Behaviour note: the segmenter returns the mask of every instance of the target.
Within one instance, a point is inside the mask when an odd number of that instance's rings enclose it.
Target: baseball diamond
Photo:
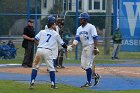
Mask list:
[[[93,86],[93,87],[89,89],[100,90],[125,90],[136,89],[140,89],[139,84],[140,86],[140,84],[136,82],[139,82],[140,80],[140,70],[138,66],[134,66],[134,67],[127,66],[119,67],[119,65],[113,66],[96,66],[96,70],[98,74],[99,72],[102,77],[101,80],[97,86]],[[79,85],[84,82],[83,81],[85,72],[80,67],[76,65],[74,66],[66,65],[66,68],[62,69],[58,69],[58,72],[55,74],[57,75],[56,82],[58,83],[62,83],[73,86],[79,87]],[[31,68],[23,68],[19,65],[15,66],[14,68],[14,66],[10,67],[11,66],[5,66],[7,67],[1,66],[0,69],[0,79],[20,81],[30,81],[29,78],[28,78],[31,72]],[[37,78],[37,81],[48,81],[49,83],[49,74],[46,70],[46,68],[45,66],[41,66],[39,71],[38,74],[39,78]],[[124,83],[120,85],[123,87],[118,87],[120,86],[119,82],[123,82]],[[113,86],[108,84],[111,84],[112,81],[112,84],[116,84]],[[107,84],[106,85],[107,80],[109,80]],[[21,75],[24,75],[22,78]],[[77,82],[77,83],[74,83],[74,81]],[[14,78],[12,78],[13,76],[14,74]],[[47,78],[44,77],[48,76],[47,77]],[[80,77],[78,78],[75,77]],[[73,84],[72,82],[73,80]],[[79,84],[77,84],[78,82]]]

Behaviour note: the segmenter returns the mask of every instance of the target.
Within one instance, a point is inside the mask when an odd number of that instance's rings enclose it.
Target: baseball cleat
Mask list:
[[[92,87],[92,84],[87,82],[87,83],[81,86],[81,88],[90,87]]]
[[[51,89],[57,89],[59,88],[55,86],[57,85],[51,85]]]
[[[61,68],[66,68],[63,66],[61,66]]]
[[[98,84],[101,77],[100,75],[96,74],[95,79],[94,87],[95,86]]]
[[[34,82],[36,81],[32,80],[32,83],[31,81],[29,89],[33,89],[34,87]]]
[[[34,83],[31,83],[29,89],[33,89],[34,87]]]
[[[117,57],[115,57],[115,59],[120,59]]]

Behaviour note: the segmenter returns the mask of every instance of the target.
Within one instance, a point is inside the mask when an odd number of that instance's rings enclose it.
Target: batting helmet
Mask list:
[[[79,18],[82,19],[87,20],[85,21],[89,20],[89,14],[85,12],[84,12],[80,14]]]
[[[55,17],[51,15],[52,16],[48,16],[48,24],[53,23],[55,23]]]

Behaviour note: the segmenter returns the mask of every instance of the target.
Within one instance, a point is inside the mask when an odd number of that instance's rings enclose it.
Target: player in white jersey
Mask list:
[[[61,47],[67,48],[66,44],[64,43],[59,34],[55,31],[53,30],[56,29],[55,20],[56,19],[52,16],[49,16],[48,19],[48,25],[47,23],[48,29],[42,30],[35,36],[34,40],[36,44],[38,44],[37,48],[38,46],[37,50],[34,60],[31,76],[31,79],[30,88],[33,88],[35,81],[35,79],[37,75],[37,71],[39,68],[41,59],[43,58],[45,61],[47,65],[47,69],[48,68],[51,81],[51,88],[53,89],[57,89],[55,82],[55,69],[53,63],[53,51],[56,47],[57,44],[61,44],[63,46]]]
[[[58,44],[55,44],[54,47],[55,47],[53,51],[52,50],[53,54],[53,57],[54,67],[56,67],[56,60],[58,56],[58,47],[62,45]],[[59,34],[59,27],[56,25],[55,31]],[[45,30],[49,29],[48,28],[47,24],[45,27]],[[48,68],[47,71],[49,71]],[[56,72],[58,72],[57,69]]]
[[[58,61],[64,61],[59,59],[62,59],[63,57],[62,53],[63,55],[63,49],[61,45],[60,44],[56,44],[55,47],[56,47],[53,51],[53,57],[54,67],[58,68],[57,67],[61,64],[59,63],[63,63]],[[60,27],[58,26],[58,22],[57,20],[57,24],[55,30],[59,35]],[[45,29],[48,29],[47,25],[46,24]],[[49,71],[48,68],[47,71]],[[56,72],[58,72],[57,69]],[[59,57],[58,55],[59,53]],[[60,23],[59,24],[60,26]]]
[[[98,37],[97,32],[95,26],[89,23],[88,22],[89,17],[88,13],[82,12],[84,13],[81,13],[79,18],[80,20],[80,25],[82,26],[79,26],[76,33],[75,40],[74,39],[73,44],[68,46],[67,50],[74,48],[78,43],[79,42],[83,43],[82,44],[83,50],[82,49],[81,60],[81,68],[85,70],[86,72],[87,80],[86,84],[85,84],[82,86],[80,87],[90,87],[92,86],[91,82],[92,72],[92,66],[94,58],[94,55],[93,50],[96,48],[97,44]]]

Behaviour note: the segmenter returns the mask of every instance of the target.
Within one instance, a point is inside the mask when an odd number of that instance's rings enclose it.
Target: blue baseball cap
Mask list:
[[[89,21],[89,14],[86,12],[82,12],[79,17],[79,19],[83,19],[87,21],[88,19]]]
[[[47,21],[48,19],[48,24],[53,23],[55,23],[55,17],[51,15],[49,17],[48,15]]]

